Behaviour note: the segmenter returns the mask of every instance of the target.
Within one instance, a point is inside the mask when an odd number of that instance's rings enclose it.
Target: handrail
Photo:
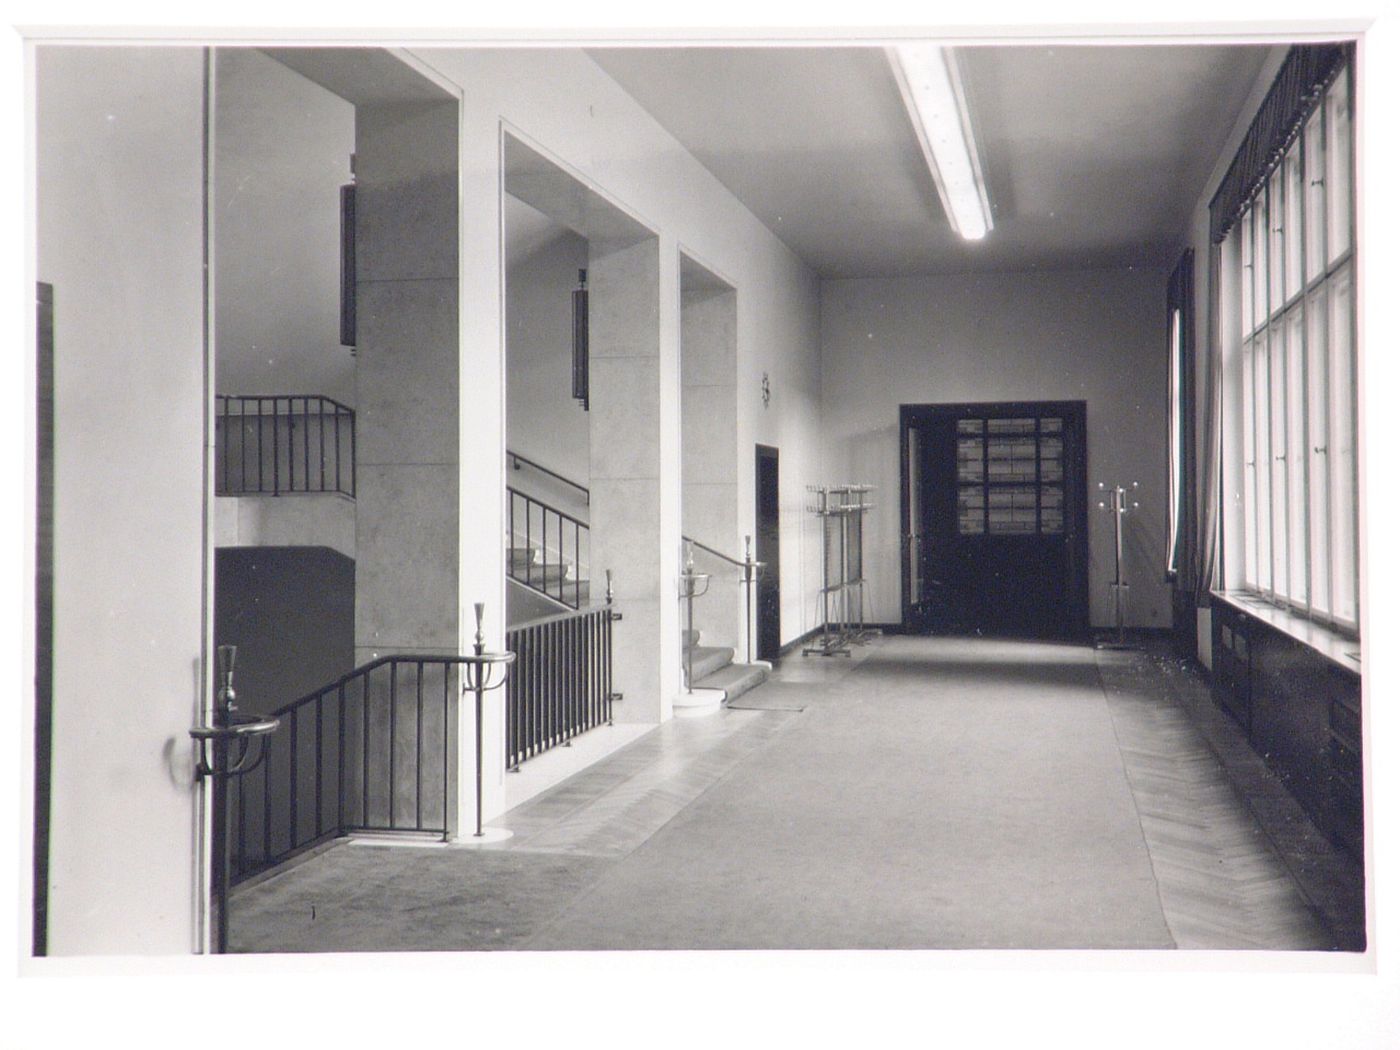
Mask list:
[[[608,602],[594,602],[576,609],[571,609],[513,624],[507,630],[514,631],[543,626],[562,621],[574,619],[581,615],[590,614],[608,608]]]
[[[752,622],[753,588],[766,567],[766,563],[752,558],[750,536],[745,536],[745,560],[741,561],[683,534],[681,540],[690,545],[696,547],[742,570],[743,574],[740,580],[744,587],[745,603],[744,630],[747,662],[752,662]],[[693,630],[693,599],[706,592],[695,592],[689,582],[683,594],[687,599],[687,630]],[[687,667],[686,684],[690,689],[690,673]],[[691,564],[688,556],[686,573],[691,572]],[[683,572],[682,579],[687,580],[687,575]]]
[[[281,400],[298,401],[318,401],[328,404],[338,411],[353,414],[354,408],[325,395],[317,394],[288,393],[276,394],[229,394],[221,393],[214,397],[235,400],[260,402]]]
[[[521,498],[531,503],[546,509],[552,514],[584,529],[590,529],[589,522],[584,521],[556,508],[549,504],[539,499],[508,485],[507,493]]]
[[[699,541],[687,536],[682,535],[682,540],[711,554],[739,568],[745,568],[746,562],[731,557]],[[753,562],[758,565],[763,563]]]
[[[268,717],[279,716],[288,713],[297,707],[314,700],[318,697],[335,690],[357,678],[368,674],[382,666],[397,662],[423,662],[459,664],[471,662],[472,656],[452,654],[399,653],[385,655],[353,669],[327,684],[317,689],[268,712]]]
[[[381,656],[270,712],[281,724],[265,738],[262,776],[238,778],[226,797],[230,858],[235,883],[275,866],[304,849],[338,835],[357,830],[450,834],[456,768],[451,757],[453,715],[461,682],[457,668],[474,660],[472,656],[401,653]]]
[[[514,469],[518,470],[521,464],[529,466],[583,493],[586,504],[591,500],[590,490],[585,486],[533,460],[507,449],[506,454],[514,463]]]

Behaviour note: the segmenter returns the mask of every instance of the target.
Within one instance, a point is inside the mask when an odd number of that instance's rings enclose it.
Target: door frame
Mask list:
[[[900,546],[900,629],[908,633],[916,630],[911,617],[910,535],[907,530],[911,495],[909,485],[909,429],[941,419],[955,419],[997,414],[1061,415],[1077,433],[1080,443],[1079,456],[1065,459],[1065,481],[1066,505],[1064,518],[1073,579],[1071,584],[1075,632],[1087,638],[1090,633],[1089,606],[1088,490],[1087,469],[1087,402],[1083,400],[1045,400],[900,404],[899,408]]]

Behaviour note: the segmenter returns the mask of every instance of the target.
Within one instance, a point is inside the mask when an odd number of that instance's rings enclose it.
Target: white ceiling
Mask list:
[[[589,55],[793,250],[823,277],[883,276],[974,270],[1166,265],[1178,247],[1191,210],[1270,52],[1267,46],[1101,46],[991,46],[958,49],[992,204],[994,229],[982,242],[962,242],[949,228],[882,48],[845,46],[791,48],[702,46],[589,49]]]

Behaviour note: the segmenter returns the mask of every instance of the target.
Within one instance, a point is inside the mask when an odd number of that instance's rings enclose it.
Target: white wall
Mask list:
[[[54,285],[56,382],[55,623],[49,948],[52,954],[188,953],[196,946],[198,822],[189,730],[207,693],[204,669],[206,404],[202,272],[203,62],[200,48],[38,48],[36,57],[37,279]]]
[[[822,284],[822,415],[827,465],[834,481],[871,483],[877,486],[866,541],[871,618],[884,623],[900,621],[899,462],[898,413],[899,404],[1034,400],[1086,400],[1089,485],[1140,482],[1141,512],[1128,517],[1125,535],[1126,572],[1131,588],[1126,619],[1130,626],[1168,626],[1171,596],[1164,583],[1165,395],[1166,370],[1165,273],[1132,270],[1097,270],[1074,272],[1013,273],[831,281]],[[1111,516],[1089,500],[1091,620],[1096,626],[1112,623],[1113,534]]]
[[[511,264],[506,275],[507,321],[507,444],[512,450],[586,486],[589,470],[589,417],[572,396],[572,292],[577,286],[578,270],[588,268],[588,243],[580,236],[567,231]],[[526,470],[511,483],[541,489],[552,505],[572,513],[573,508],[553,500],[556,486],[540,474]]]
[[[354,106],[253,48],[216,49],[215,157],[211,216],[215,235],[217,389],[220,393],[267,394],[275,393],[322,394],[353,405],[355,358],[339,343],[340,186],[350,181],[350,158],[355,148]]]

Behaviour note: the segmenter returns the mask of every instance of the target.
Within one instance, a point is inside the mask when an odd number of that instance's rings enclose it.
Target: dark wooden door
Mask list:
[[[780,560],[779,537],[779,451],[772,447],[757,444],[755,466],[755,530],[756,542],[755,557],[765,565],[757,585],[757,655],[759,659],[772,660],[780,654],[781,638],[779,569]]]
[[[915,631],[1067,638],[1088,635],[1083,402],[901,406],[902,509],[905,525],[904,626]]]

